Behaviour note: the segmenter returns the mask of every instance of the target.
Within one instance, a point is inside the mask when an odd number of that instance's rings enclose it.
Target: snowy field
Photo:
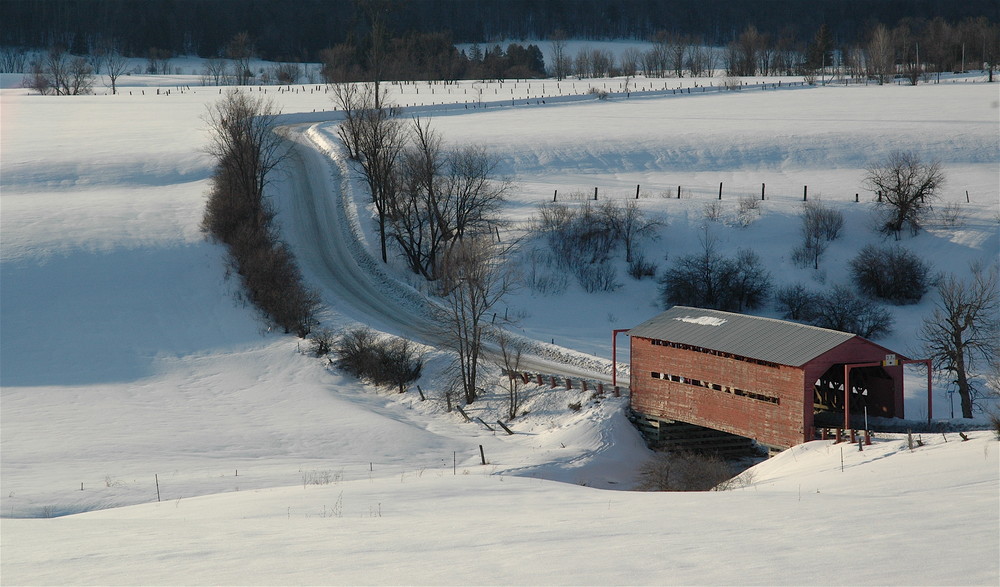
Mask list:
[[[746,487],[730,492],[677,494],[631,492],[638,468],[650,455],[625,417],[626,398],[594,399],[580,391],[534,389],[510,437],[444,412],[440,371],[448,357],[429,348],[422,387],[429,401],[369,388],[299,352],[298,340],[262,332],[250,309],[235,303],[221,248],[205,242],[198,228],[212,165],[202,115],[220,92],[183,73],[173,77],[129,76],[116,96],[40,97],[15,87],[19,79],[3,76],[0,97],[0,582],[6,584],[803,584],[996,584],[1000,578],[1000,447],[990,433],[928,437],[912,453],[900,437],[881,437],[867,450],[810,442],[750,470]],[[601,199],[633,197],[638,183],[641,208],[667,224],[642,250],[663,269],[673,257],[698,250],[705,214],[723,182],[722,216],[706,225],[726,254],[747,246],[761,255],[778,284],[802,282],[816,289],[847,282],[847,263],[865,244],[883,242],[872,229],[870,199],[860,186],[865,163],[898,148],[940,160],[948,179],[943,200],[959,207],[958,223],[935,217],[926,231],[901,241],[940,271],[967,272],[968,262],[998,258],[1000,152],[997,87],[976,76],[920,86],[774,87],[778,80],[750,80],[741,92],[717,92],[720,80],[634,80],[592,81],[613,94],[604,102],[587,95],[589,81],[396,85],[393,99],[410,115],[429,116],[448,144],[482,143],[518,182],[507,215],[524,226],[554,191],[575,205],[597,186]],[[284,231],[311,282],[323,287],[325,325],[334,329],[365,322],[387,332],[420,338],[421,330],[405,320],[388,318],[330,284],[292,196],[307,170],[314,191],[344,191],[364,211],[364,193],[321,148],[331,147],[336,115],[323,86],[266,87],[313,156],[277,177],[272,189]],[[617,292],[587,295],[571,281],[562,295],[542,296],[523,288],[506,303],[522,334],[547,343],[599,378],[610,373],[610,330],[634,326],[661,310],[654,281],[632,281],[619,262]],[[803,187],[846,216],[845,235],[828,249],[818,272],[793,266]],[[897,327],[879,344],[918,357],[916,329],[934,305],[929,295],[917,305],[891,308]],[[745,228],[734,222],[738,195],[758,193],[768,191],[758,219]],[[919,371],[907,380],[907,417],[926,418],[926,391]],[[474,405],[472,413],[493,422],[504,407],[499,391]],[[395,261],[386,273],[400,292],[420,289]],[[950,415],[943,384],[934,397],[936,419]],[[362,244],[375,249],[362,211]]]

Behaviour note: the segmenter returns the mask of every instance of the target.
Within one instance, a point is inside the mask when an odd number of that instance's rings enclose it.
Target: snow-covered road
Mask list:
[[[286,179],[280,185],[284,218],[283,236],[292,246],[310,283],[322,289],[323,302],[332,310],[347,318],[433,346],[442,346],[447,336],[437,316],[442,310],[440,305],[390,274],[378,259],[373,257],[363,241],[356,190],[352,189],[349,165],[335,142],[335,122],[292,124],[280,127],[292,145],[286,171]],[[523,370],[554,374],[609,383],[611,379],[611,362],[521,337],[527,351],[519,363]],[[495,345],[488,339],[484,345],[488,355],[496,352]]]

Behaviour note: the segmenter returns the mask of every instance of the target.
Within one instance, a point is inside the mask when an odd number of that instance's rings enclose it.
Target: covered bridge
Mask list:
[[[766,447],[780,450],[815,438],[817,419],[843,417],[845,369],[850,376],[849,414],[903,418],[903,372],[891,351],[857,335],[780,320],[683,306],[676,306],[629,330],[631,354],[631,408],[637,415],[654,420],[686,423],[749,438]]]

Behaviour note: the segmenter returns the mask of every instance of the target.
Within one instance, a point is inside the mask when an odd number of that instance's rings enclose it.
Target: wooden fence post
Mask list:
[[[594,201],[597,201],[598,197],[598,187],[595,186],[594,191]]]
[[[803,201],[807,201],[807,186],[808,185],[804,186],[803,195]]]
[[[765,183],[762,183],[761,196],[761,197],[762,202],[765,198]]]
[[[719,189],[719,194],[718,199],[720,200],[722,199],[723,183],[724,182],[720,182]]]
[[[639,199],[640,189],[640,184],[637,184],[636,191],[635,199]]]

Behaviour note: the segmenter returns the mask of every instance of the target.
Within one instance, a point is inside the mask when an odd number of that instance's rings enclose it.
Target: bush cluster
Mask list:
[[[930,286],[930,266],[913,253],[897,245],[886,247],[866,245],[850,263],[852,277],[863,294],[898,305],[918,303]]]
[[[268,103],[231,91],[209,113],[208,121],[214,133],[211,151],[217,161],[201,227],[211,238],[227,246],[231,270],[239,276],[245,298],[257,308],[268,324],[303,337],[307,336],[316,322],[315,313],[319,303],[319,295],[306,287],[290,248],[279,239],[274,222],[275,211],[263,195],[267,172],[280,162],[279,140],[273,133],[273,114]]]
[[[660,279],[661,295],[664,305],[683,305],[737,312],[760,307],[767,299],[771,289],[771,279],[758,256],[752,251],[741,249],[734,258],[723,257],[708,242],[703,252],[677,258]]]
[[[892,330],[894,320],[891,313],[885,308],[857,295],[846,286],[840,285],[825,293],[812,292],[799,283],[781,288],[775,292],[776,309],[781,312],[785,318],[807,323],[818,327],[856,334],[865,338],[876,338],[889,334]]]
[[[423,360],[408,340],[396,338],[382,338],[369,328],[355,328],[344,333],[334,341],[332,351],[336,357],[335,364],[346,372],[377,385],[392,387],[397,387],[400,393],[404,392],[407,384],[419,378],[422,370]]]
[[[819,202],[807,202],[803,206],[801,233],[803,238],[803,244],[793,249],[792,260],[797,266],[804,267],[812,264],[814,269],[819,269],[819,260],[827,248],[829,243],[838,238],[844,224],[843,214],[838,210],[828,208]]]
[[[544,205],[540,211],[540,230],[544,234],[558,268],[569,271],[586,292],[611,291],[618,287],[615,277],[615,270],[610,264],[611,255],[618,244],[617,236],[607,214],[603,213],[604,207],[594,207],[588,203],[578,210],[563,204],[552,204]]]
[[[541,206],[538,229],[544,236],[557,267],[571,272],[586,292],[613,291],[619,287],[614,268],[610,263],[612,255],[620,246],[625,249],[625,261],[629,264],[629,274],[638,279],[654,275],[656,270],[655,264],[645,261],[638,249],[640,240],[646,238],[656,238],[655,230],[664,224],[660,221],[648,218],[638,207],[634,200],[628,200],[624,205],[609,200],[596,206],[587,201],[581,208],[572,208],[564,204],[552,203]]]

